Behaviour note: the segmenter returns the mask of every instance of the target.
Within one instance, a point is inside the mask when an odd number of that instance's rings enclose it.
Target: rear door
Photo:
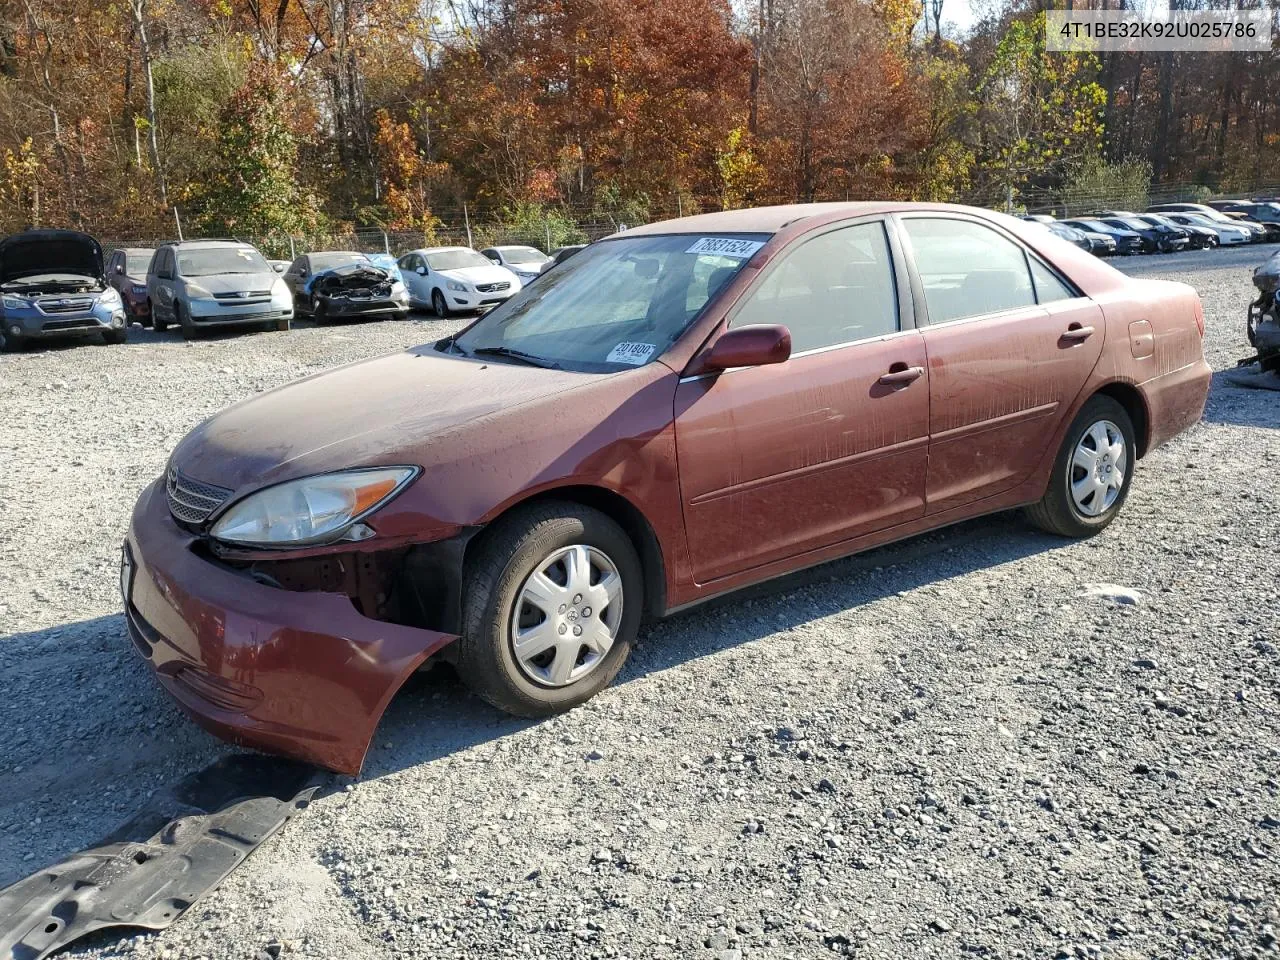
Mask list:
[[[694,577],[701,584],[919,517],[923,514],[929,401],[923,339],[910,325],[910,301],[895,239],[879,219],[830,229],[800,242],[773,264],[731,312],[727,325],[785,324],[791,332],[794,352],[787,362],[682,379],[677,389],[675,414],[680,485]],[[717,283],[715,264],[708,264],[708,288]]]
[[[937,513],[1006,491],[1026,479],[1050,442],[1101,355],[1104,332],[1101,309],[1015,238],[983,222],[960,215],[899,214],[912,273],[912,283],[929,366],[930,420],[929,464],[926,497],[928,514]]]

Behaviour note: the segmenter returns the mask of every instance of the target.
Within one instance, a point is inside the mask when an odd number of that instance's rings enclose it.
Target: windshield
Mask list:
[[[1136,218],[1132,219],[1120,219],[1121,224],[1132,228],[1138,231],[1149,230],[1153,225]]]
[[[271,273],[272,269],[258,251],[248,247],[186,250],[179,250],[178,257],[179,273],[185,277],[194,277],[233,274],[248,274]]]
[[[518,264],[541,264],[551,259],[536,248],[520,246],[517,247],[506,247],[498,248],[502,253],[506,261]]]
[[[152,250],[145,253],[130,253],[126,255],[126,266],[125,271],[127,275],[140,276],[145,275],[148,271],[153,255]]]
[[[1082,229],[1114,235],[1121,235],[1131,232],[1120,228],[1117,228],[1103,221],[1086,221],[1081,223]]]
[[[589,246],[497,308],[456,339],[456,347],[469,354],[496,348],[517,351],[572,369],[601,372],[643,365],[657,358],[680,337],[715,293],[721,289],[768,239],[768,235],[698,236],[688,234],[623,238]]]
[[[493,263],[477,251],[469,249],[457,249],[436,252],[427,254],[426,259],[428,265],[431,269],[444,271],[474,267],[492,267]]]
[[[317,272],[352,263],[366,262],[370,259],[365,254],[353,252],[325,252],[327,253],[311,254],[310,259],[313,272]]]

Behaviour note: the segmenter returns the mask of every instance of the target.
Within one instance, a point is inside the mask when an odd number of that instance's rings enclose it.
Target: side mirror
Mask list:
[[[761,325],[744,326],[727,330],[718,337],[704,356],[703,367],[708,370],[717,371],[737,367],[759,366],[782,363],[788,360],[791,354],[791,334],[784,325]]]
[[[425,276],[427,271],[425,266],[418,266],[413,269],[415,273],[420,276]]]
[[[272,266],[275,272],[283,274],[286,268],[284,263],[279,263]]]
[[[114,269],[115,273],[122,275],[124,271],[123,265],[117,264]]]

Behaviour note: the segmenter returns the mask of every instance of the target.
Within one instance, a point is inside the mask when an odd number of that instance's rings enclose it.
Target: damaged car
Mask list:
[[[369,255],[354,251],[327,251],[305,254],[294,260],[282,277],[292,292],[296,311],[321,323],[336,319],[406,317],[409,311],[408,292],[398,272],[374,263]]]
[[[106,282],[102,247],[93,237],[75,230],[28,230],[0,240],[0,349],[19,350],[28,342],[58,338],[100,335],[105,344],[121,344],[127,340],[127,320],[124,303],[118,291]]]
[[[1280,290],[1280,252],[1255,269],[1252,280],[1259,293],[1258,298],[1248,307],[1247,334],[1249,342],[1257,352],[1257,361],[1263,371],[1280,371],[1280,305],[1277,300]]]
[[[642,623],[781,575],[977,516],[1024,507],[1031,522],[1061,537],[1098,535],[1122,510],[1140,458],[1200,419],[1209,385],[1201,301],[1186,284],[1128,277],[1039,226],[973,207],[866,201],[740,209],[650,224],[597,241],[462,330],[436,342],[336,369],[250,398],[202,422],[174,448],[164,473],[140,494],[121,553],[120,583],[131,642],[167,692],[194,719],[221,737],[350,773],[358,771],[382,712],[411,673],[445,660],[480,697],[511,714],[542,717],[574,708],[610,685],[627,660]]]

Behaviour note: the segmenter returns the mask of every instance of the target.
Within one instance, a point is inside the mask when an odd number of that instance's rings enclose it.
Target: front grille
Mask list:
[[[504,291],[510,288],[510,282],[504,281],[484,284],[478,284],[476,288],[478,292],[484,293],[488,293]]]
[[[176,520],[189,524],[201,524],[220,506],[228,499],[232,491],[224,488],[202,483],[185,476],[172,467],[166,473],[166,491],[169,510]]]
[[[262,290],[258,291],[242,291],[222,293],[213,293],[216,300],[230,300],[234,301],[258,298],[269,298],[272,293],[268,290]]]
[[[81,312],[91,309],[94,302],[92,298],[76,298],[74,299],[50,300],[39,301],[40,309],[47,314]]]
[[[46,321],[41,328],[45,331],[66,330],[79,328],[90,329],[99,327],[100,325],[97,320],[92,317],[78,318]]]

